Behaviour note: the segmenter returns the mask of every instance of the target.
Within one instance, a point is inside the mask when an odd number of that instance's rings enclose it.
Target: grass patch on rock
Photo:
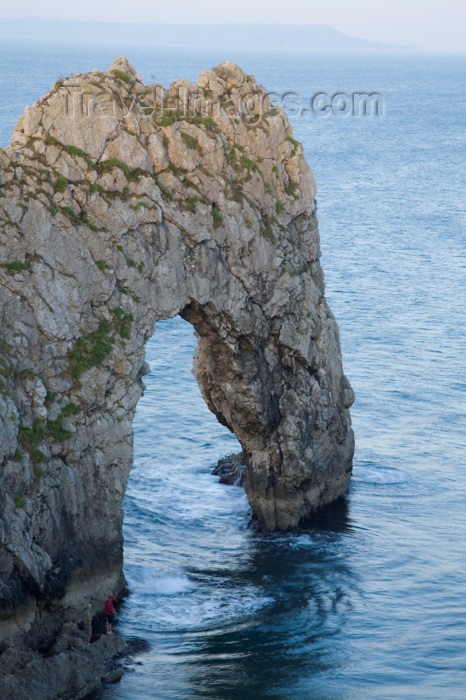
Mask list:
[[[69,367],[69,371],[75,383],[79,385],[79,381],[82,374],[90,368],[100,366],[104,360],[112,352],[113,346],[113,339],[111,335],[111,324],[107,321],[102,321],[97,330],[79,338],[76,342],[74,348],[68,353]]]
[[[55,181],[54,186],[55,190],[58,192],[64,193],[66,190],[68,186],[68,181],[62,176],[58,176]]]
[[[15,507],[18,509],[24,508],[26,504],[25,505],[25,500],[23,496],[20,495],[16,495],[14,501],[15,499]]]
[[[200,201],[200,197],[198,195],[194,195],[187,198],[186,202],[189,210],[194,213],[196,210],[196,206],[199,201]]]
[[[113,69],[112,72],[113,76],[117,79],[121,80],[126,83],[129,84],[131,83],[131,77],[127,72],[119,70],[120,69]]]
[[[292,197],[295,201],[299,199],[299,197],[296,193],[297,186],[295,182],[290,181],[290,183],[284,188],[287,195]]]
[[[214,227],[219,227],[223,222],[223,216],[219,210],[214,206],[211,211],[214,223]]]
[[[277,242],[273,234],[273,230],[272,226],[275,222],[275,218],[264,218],[264,225],[260,227],[260,233],[269,243],[274,244]]]
[[[47,431],[51,438],[59,442],[62,442],[72,436],[72,432],[66,429],[63,425],[63,415],[62,413],[54,420],[47,420]]]
[[[198,144],[197,138],[196,138],[185,132],[181,135],[186,144],[191,148],[195,148],[199,145]]]
[[[292,144],[293,148],[291,155],[292,157],[295,155],[300,144],[299,141],[295,140],[295,139],[288,135],[284,139]]]
[[[134,317],[132,313],[125,313],[121,307],[117,307],[113,309],[113,313],[115,317],[115,323],[117,331],[121,338],[130,339],[130,333],[131,325],[134,320]]]
[[[9,263],[4,263],[0,264],[0,266],[6,270],[8,274],[12,275],[18,273],[26,271],[31,272],[31,266],[29,262],[25,263],[18,261],[13,261]]]

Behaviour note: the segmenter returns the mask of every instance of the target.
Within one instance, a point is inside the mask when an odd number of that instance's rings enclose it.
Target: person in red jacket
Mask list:
[[[104,614],[106,618],[106,631],[107,635],[113,635],[112,628],[112,621],[115,615],[117,614],[114,605],[113,601],[115,600],[115,596],[112,594],[110,594],[105,604]]]

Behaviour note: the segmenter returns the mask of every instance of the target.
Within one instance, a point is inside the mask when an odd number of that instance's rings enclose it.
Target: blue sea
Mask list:
[[[232,59],[270,90],[295,92],[304,101],[316,93],[379,92],[384,99],[383,117],[322,117],[306,114],[292,118],[295,138],[300,140],[315,176],[327,299],[339,322],[345,370],[357,395],[351,411],[356,440],[354,474],[346,498],[320,515],[310,527],[290,534],[261,535],[249,527],[250,511],[242,488],[220,485],[210,471],[219,458],[238,449],[237,441],[207,410],[191,371],[195,340],[191,326],[179,318],[161,321],[146,349],[151,371],[134,421],[135,443],[134,464],[125,500],[125,572],[131,593],[121,607],[118,634],[148,640],[148,650],[132,654],[121,682],[102,691],[102,699],[327,700],[377,698],[466,699],[466,469],[465,370],[466,344],[465,170],[466,56],[399,52],[260,52],[86,43],[51,44],[3,41],[0,47],[0,145],[7,145],[18,116],[61,76],[107,66],[123,52],[146,82],[169,83],[178,76],[195,80],[200,71]]]

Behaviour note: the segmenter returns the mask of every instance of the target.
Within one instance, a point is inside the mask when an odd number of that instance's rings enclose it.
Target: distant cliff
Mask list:
[[[90,21],[29,18],[0,18],[0,35],[6,38],[54,40],[69,40],[132,42],[162,46],[198,46],[203,48],[207,46],[227,48],[304,49],[390,49],[395,45],[349,36],[327,25],[253,24],[244,23],[232,24],[179,24],[117,23]]]
[[[122,592],[122,502],[132,461],[132,417],[143,390],[144,346],[159,320],[179,314],[194,326],[198,339],[193,369],[208,407],[240,440],[246,461],[245,488],[255,517],[265,530],[290,529],[314,509],[344,494],[352,469],[353,441],[349,411],[354,395],[343,373],[337,325],[325,299],[314,198],[315,181],[284,114],[270,105],[251,77],[229,62],[201,74],[197,85],[179,79],[165,93],[159,85],[146,86],[122,56],[105,73],[97,70],[60,81],[19,119],[10,147],[0,150],[0,637],[28,634],[34,644],[65,619],[78,620],[83,603],[92,600],[94,613],[110,591]]]

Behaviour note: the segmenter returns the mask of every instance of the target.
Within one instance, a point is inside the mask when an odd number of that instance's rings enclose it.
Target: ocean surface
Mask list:
[[[0,47],[0,145],[8,145],[11,131],[24,107],[40,97],[61,76],[98,67],[105,70],[119,53],[125,53],[146,82],[168,83],[179,76],[195,80],[200,71],[231,58],[270,90],[293,91],[305,101],[317,92],[380,92],[384,99],[384,116],[370,118],[302,115],[291,120],[315,175],[327,298],[340,326],[345,370],[357,395],[351,410],[356,439],[354,474],[346,498],[320,515],[310,527],[290,534],[260,535],[250,528],[248,502],[241,488],[220,485],[209,472],[218,458],[239,448],[235,439],[207,410],[191,372],[194,338],[192,328],[178,317],[160,322],[146,352],[151,369],[136,415],[134,464],[125,501],[125,570],[131,594],[121,606],[118,633],[147,640],[149,649],[134,655],[121,682],[99,695],[106,700],[260,699],[305,700],[378,698],[466,699],[466,468],[465,373],[466,342],[465,173],[466,56],[386,52],[254,52],[86,43],[50,44],[3,41]]]

